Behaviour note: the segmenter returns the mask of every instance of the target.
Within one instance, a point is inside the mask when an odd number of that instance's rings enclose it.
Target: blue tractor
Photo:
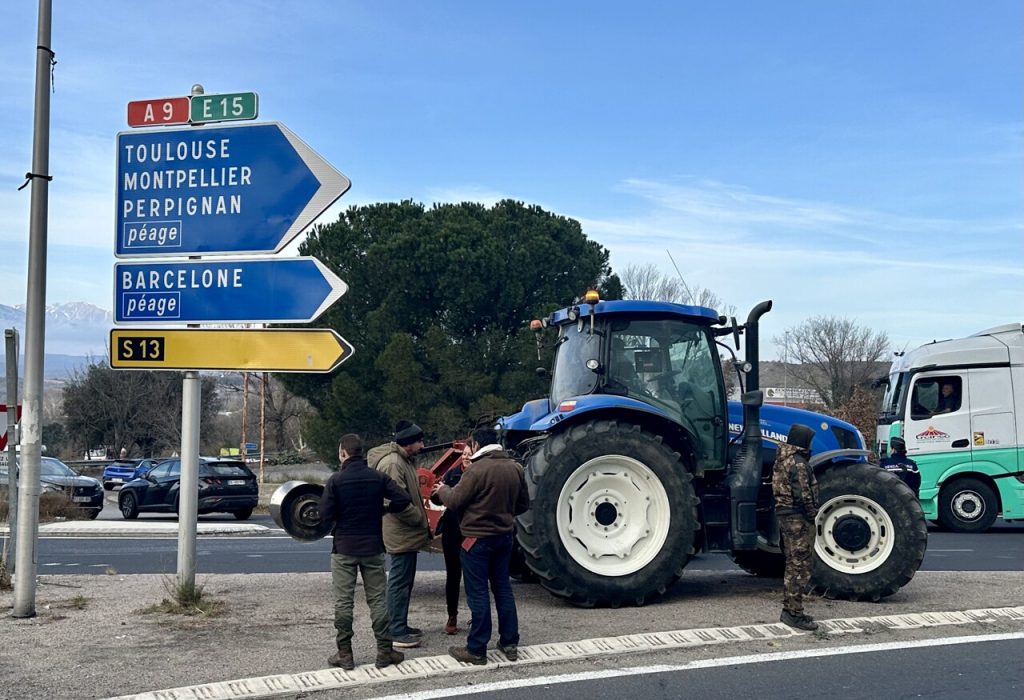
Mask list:
[[[581,606],[614,606],[644,603],[661,594],[679,578],[691,557],[700,552],[728,552],[739,566],[756,575],[781,576],[784,566],[769,479],[775,450],[795,422],[815,429],[812,461],[819,479],[821,506],[817,521],[813,585],[828,597],[874,601],[895,592],[912,579],[923,559],[928,535],[923,512],[912,491],[896,477],[870,463],[862,436],[852,425],[824,415],[778,406],[763,407],[758,383],[758,321],[771,307],[770,300],[754,307],[743,326],[707,308],[652,301],[601,301],[590,291],[584,300],[532,324],[540,344],[553,330],[557,334],[549,397],[527,403],[518,413],[498,420],[505,444],[525,464],[532,508],[517,520],[517,537],[527,566],[550,592]],[[728,401],[719,349],[731,335],[738,350],[741,333],[745,335],[745,361],[733,361],[743,384],[740,403]]]

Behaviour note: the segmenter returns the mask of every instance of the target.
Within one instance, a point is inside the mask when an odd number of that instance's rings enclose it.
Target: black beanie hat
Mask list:
[[[408,420],[400,420],[395,427],[395,440],[397,444],[404,447],[417,442],[423,439],[424,433],[420,427]]]
[[[787,444],[810,451],[811,442],[815,433],[813,429],[805,425],[797,423],[791,426],[787,439]]]

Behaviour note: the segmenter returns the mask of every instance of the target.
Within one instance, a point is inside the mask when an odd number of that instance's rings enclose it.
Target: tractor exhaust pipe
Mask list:
[[[757,525],[757,501],[761,483],[762,437],[760,426],[760,409],[763,403],[763,394],[759,387],[759,344],[758,323],[760,318],[772,308],[772,301],[768,300],[759,304],[752,309],[745,324],[746,338],[746,360],[751,367],[747,375],[747,389],[741,397],[744,417],[744,425],[740,447],[731,466],[727,481],[730,490],[732,550],[751,550],[757,547],[758,530]]]
[[[750,363],[751,369],[747,375],[746,392],[759,390],[759,320],[763,315],[771,310],[773,303],[770,299],[757,305],[749,312],[745,327],[746,340],[745,347],[746,362]]]

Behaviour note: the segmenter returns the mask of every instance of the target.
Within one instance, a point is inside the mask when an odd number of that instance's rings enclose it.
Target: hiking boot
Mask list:
[[[393,646],[399,648],[416,648],[420,646],[421,642],[421,637],[412,635],[405,635],[393,638]]]
[[[485,655],[477,655],[472,653],[464,647],[460,646],[451,646],[448,650],[449,655],[459,661],[465,663],[477,665],[485,665],[487,660]]]
[[[514,662],[518,660],[518,650],[516,644],[503,645],[499,643],[496,648],[502,652],[509,661]]]
[[[375,665],[376,668],[382,668],[401,663],[405,657],[403,653],[395,651],[392,649],[388,649],[384,650],[378,650]]]
[[[788,626],[807,631],[813,631],[818,629],[818,624],[814,621],[812,617],[802,613],[797,614],[784,610],[780,617],[780,621]]]
[[[339,667],[345,670],[354,670],[355,666],[353,654],[351,647],[339,647],[338,651],[333,655],[329,657],[328,662],[329,666]]]
[[[458,630],[457,623],[457,615],[451,615],[448,619],[444,627],[444,632],[448,635],[452,635],[456,634]]]

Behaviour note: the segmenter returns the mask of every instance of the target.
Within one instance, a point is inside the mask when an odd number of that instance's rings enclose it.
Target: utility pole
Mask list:
[[[36,555],[39,515],[41,452],[42,397],[44,354],[48,204],[49,164],[50,98],[50,76],[54,55],[51,46],[52,0],[39,0],[36,58],[34,127],[32,170],[27,175],[31,185],[31,198],[26,309],[26,329],[23,427],[17,531],[18,548],[15,567],[13,617],[23,618],[35,616],[36,570]]]
[[[248,455],[248,451],[246,447],[247,443],[248,396],[249,382],[249,373],[245,371],[241,373],[243,381],[241,431],[241,453],[243,461],[247,461]]]
[[[260,400],[260,452],[259,475],[259,483],[263,485],[265,477],[265,416],[266,402],[267,380],[267,372],[261,373]]]
[[[7,420],[8,506],[8,537],[5,541],[3,556],[3,565],[9,575],[15,570],[16,532],[18,496],[17,477],[17,443],[18,370],[19,338],[15,327],[4,330],[6,350],[6,379],[7,385],[6,400],[8,405]]]

